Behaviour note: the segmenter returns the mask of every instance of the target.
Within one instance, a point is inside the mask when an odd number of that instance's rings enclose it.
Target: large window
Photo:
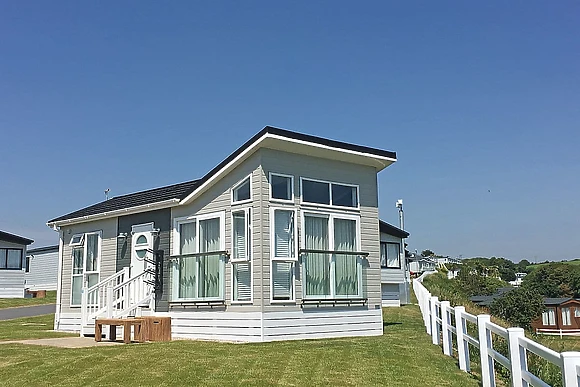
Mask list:
[[[72,275],[71,298],[71,306],[80,306],[82,299],[82,292],[83,286],[91,287],[99,282],[100,260],[100,254],[101,236],[100,232],[91,232],[93,233],[77,234],[72,236],[70,245],[72,248]]]
[[[23,250],[21,249],[4,248],[0,248],[0,269],[19,270],[23,268]]]
[[[330,182],[301,178],[301,186],[302,202],[307,203],[329,205],[343,207],[350,207],[357,208],[359,204],[358,201],[358,187],[354,185],[342,184]]]
[[[218,213],[176,220],[174,231],[174,241],[180,241],[176,244],[177,261],[173,271],[173,300],[223,300],[224,292],[225,253],[224,232],[224,213]]]
[[[291,209],[277,208],[271,208],[270,218],[271,232],[270,238],[271,242],[271,297],[272,301],[294,301],[294,263],[297,259],[296,242],[296,224],[295,220],[296,214],[295,210]]]
[[[273,173],[270,173],[270,199],[274,200],[283,201],[293,201],[293,176]]]
[[[401,268],[400,251],[400,243],[395,243],[381,242],[380,246],[381,248],[380,254],[381,262],[381,267],[386,268],[390,268],[399,269]]]
[[[360,257],[356,254],[359,244],[359,221],[357,217],[348,217],[343,215],[305,213],[303,219],[303,247],[304,251],[302,262],[304,271],[303,282],[304,298],[345,298],[360,297],[362,293],[362,269]]]
[[[555,308],[547,308],[547,310],[546,311],[542,313],[542,323],[544,326],[551,325],[556,325],[555,318]]]
[[[251,224],[251,210],[249,208],[232,212],[232,253],[231,257],[232,267],[232,302],[249,302],[252,300],[251,277],[251,256],[252,252],[251,245],[251,235],[252,231]]]
[[[564,307],[566,308],[562,308],[561,312],[562,314],[562,321],[563,325],[567,326],[571,325],[571,319],[570,308],[568,307]]]

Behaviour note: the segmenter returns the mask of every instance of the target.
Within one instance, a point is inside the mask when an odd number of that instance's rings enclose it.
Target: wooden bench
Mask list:
[[[123,341],[127,344],[131,343],[131,327],[135,326],[135,341],[139,342],[143,341],[141,330],[143,323],[143,319],[135,318],[126,319],[110,318],[101,318],[95,320],[95,341],[99,342],[102,341],[102,329],[103,325],[109,325],[109,341],[116,341],[116,326],[123,326]]]

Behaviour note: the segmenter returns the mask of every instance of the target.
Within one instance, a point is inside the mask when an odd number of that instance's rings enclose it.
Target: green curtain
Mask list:
[[[328,254],[320,253],[309,253],[305,255],[304,266],[305,266],[306,296],[325,296],[330,295],[330,262]],[[328,232],[328,218],[321,217],[305,216],[304,232],[305,238],[305,249],[328,250],[329,245]]]
[[[199,285],[199,298],[220,297],[220,266],[221,256],[218,254],[210,254],[199,257],[199,272],[200,276]],[[200,252],[212,252],[219,251],[220,247],[220,218],[211,219],[200,221]]]
[[[336,292],[336,296],[358,296],[358,281],[357,256],[348,254],[335,254],[335,270]],[[339,251],[356,251],[356,221],[344,219],[334,219],[334,250]]]

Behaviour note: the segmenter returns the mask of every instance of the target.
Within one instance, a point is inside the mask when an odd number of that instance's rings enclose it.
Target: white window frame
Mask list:
[[[230,197],[231,199],[231,204],[234,205],[246,204],[252,202],[253,198],[252,191],[253,186],[252,181],[252,175],[250,172],[250,174],[246,176],[242,179],[232,186],[231,191]],[[242,200],[236,201],[234,199],[234,191],[242,185],[247,179],[249,182],[249,199]]]
[[[303,276],[302,282],[303,286],[302,299],[312,299],[356,299],[363,298],[362,260],[361,257],[357,257],[358,295],[354,296],[346,295],[336,296],[336,276],[335,269],[336,263],[335,254],[330,254],[330,295],[316,295],[308,296],[306,293],[305,280],[306,272],[303,267],[304,262],[301,263]],[[334,219],[354,220],[356,223],[356,241],[355,252],[359,252],[361,248],[361,232],[360,227],[361,223],[359,215],[341,213],[304,210],[301,213],[301,222],[302,228],[304,231],[305,220],[306,216],[322,217],[328,219],[329,247],[329,251],[334,250]],[[301,239],[301,249],[306,249],[305,244],[306,240],[304,232]]]
[[[132,261],[134,255],[138,260],[153,260],[153,256],[151,252],[146,250],[153,250],[153,243],[154,237],[152,231],[145,231],[141,232],[137,232],[132,235],[132,240],[131,259]],[[148,242],[144,244],[137,244],[137,241],[140,236],[144,236]],[[136,255],[138,250],[145,250],[146,252],[144,258],[140,258]],[[147,268],[150,264],[145,261],[144,264],[144,269],[148,269]]]
[[[271,260],[286,261],[298,261],[298,216],[297,209],[293,207],[271,206],[270,209],[270,217],[269,221],[270,229],[270,252]],[[274,218],[276,209],[277,210],[289,211],[294,213],[294,223],[293,228],[294,236],[294,257],[275,257],[275,235]]]
[[[294,176],[275,172],[270,172],[269,175],[269,200],[274,202],[289,203],[294,203],[295,198],[294,191]],[[288,200],[284,199],[274,198],[272,196],[272,177],[274,176],[289,178],[290,180],[290,197],[292,197]]]
[[[252,256],[254,251],[253,246],[253,223],[254,219],[251,206],[246,208],[236,209],[231,210],[231,244],[232,258],[230,258],[231,278],[231,295],[230,300],[232,304],[253,304],[253,300],[254,268]],[[234,213],[245,212],[247,239],[249,236],[249,240],[246,241],[246,259],[237,259],[233,258],[234,248],[234,229],[233,225]],[[250,300],[235,300],[234,295],[235,282],[234,273],[235,264],[248,263],[250,270]]]
[[[69,246],[72,247],[77,247],[83,245],[84,241],[85,234],[83,233],[79,233],[77,234],[73,234],[69,243]],[[73,242],[76,237],[80,237],[79,241],[77,242]]]
[[[252,233],[253,231],[253,217],[252,208],[248,207],[246,208],[240,208],[232,209],[231,214],[231,255],[230,262],[244,262],[252,260],[253,248],[252,249],[253,239]],[[234,213],[238,213],[241,212],[245,212],[246,232],[248,233],[246,236],[246,259],[238,259],[233,257],[234,251],[234,229],[233,225],[234,219]]]
[[[295,275],[298,259],[298,212],[296,207],[272,206],[270,208],[269,220],[270,230],[270,263],[269,267],[270,271],[270,304],[283,304],[296,303],[296,273]],[[275,229],[274,224],[275,218],[274,218],[276,210],[290,211],[294,213],[293,238],[294,236],[294,257],[275,257]],[[273,275],[273,261],[280,262],[290,262],[292,265],[291,275],[292,274],[291,282],[292,286],[292,298],[287,300],[275,300],[273,297],[274,290]]]
[[[571,324],[571,316],[570,307],[564,307],[562,308],[561,309],[562,321],[562,325],[565,326],[570,326]]]
[[[574,317],[576,318],[580,317],[580,307],[574,307]]]
[[[315,206],[320,207],[333,208],[345,210],[360,210],[360,190],[359,185],[354,184],[323,180],[305,177],[300,176],[300,205]],[[309,181],[328,184],[329,190],[329,194],[330,204],[324,204],[304,201],[303,188],[303,180]],[[356,188],[357,202],[357,206],[355,207],[333,205],[332,186],[333,184]]]
[[[74,274],[74,261],[73,250],[82,246],[78,243],[72,244],[72,249],[70,250],[71,268],[71,287],[69,304],[71,308],[81,307],[82,301],[82,292],[81,295],[81,304],[73,304],[73,278],[80,276],[82,277],[82,284],[81,289],[84,289],[87,284],[86,274],[99,274],[99,280],[97,283],[101,281],[101,276],[100,278],[101,271],[102,249],[102,231],[93,231],[84,233],[81,239],[83,244],[83,253],[82,270],[82,274]],[[98,235],[97,252],[97,271],[93,271],[87,272],[86,269],[87,249],[87,245],[86,241],[88,235],[92,235],[94,234]],[[75,234],[73,237],[78,235],[80,234]],[[70,241],[72,242],[72,236]]]
[[[547,326],[552,326],[556,325],[556,308],[550,307],[549,306],[542,314],[542,325]]]
[[[199,246],[200,240],[199,235],[200,221],[217,218],[220,218],[220,244],[219,251],[225,251],[225,241],[226,237],[225,230],[225,211],[224,211],[181,217],[174,219],[173,242],[172,256],[177,256],[181,255],[180,250],[180,237],[179,226],[184,223],[196,222],[196,253],[199,252]],[[178,264],[174,264],[172,272],[172,287],[171,302],[202,301],[221,301],[225,300],[225,286],[226,282],[225,275],[225,264],[220,266],[220,274],[223,279],[221,291],[222,295],[217,297],[193,298],[179,298],[179,283],[174,279],[179,277]],[[199,274],[199,260],[196,261],[196,273]]]
[[[385,265],[384,267],[381,263],[381,269],[398,270],[404,269],[403,268],[401,253],[401,243],[388,241],[380,241],[380,258],[382,262],[382,246],[385,245],[393,244],[394,245],[398,245],[399,254],[397,255],[398,259],[398,266],[388,266],[388,254],[387,256],[388,250],[386,245],[385,250]]]

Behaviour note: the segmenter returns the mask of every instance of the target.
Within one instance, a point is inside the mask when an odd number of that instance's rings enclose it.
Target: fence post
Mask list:
[[[81,322],[80,333],[80,337],[84,337],[84,333],[83,328],[87,323],[87,318],[88,294],[87,290],[88,288],[84,285],[83,284],[81,295]]]
[[[527,371],[527,361],[526,350],[519,345],[519,338],[525,337],[524,329],[516,327],[511,328],[507,328],[509,352],[509,357],[511,365],[511,382],[513,387],[528,387],[528,383],[522,379],[522,371]]]
[[[578,377],[577,372],[577,366],[580,365],[580,352],[561,352],[562,366],[562,385],[566,387],[578,387],[579,385]]]
[[[109,283],[107,286],[106,291],[106,298],[107,306],[106,304],[107,310],[107,318],[112,318],[113,316],[113,285]]]
[[[454,306],[455,314],[457,347],[459,364],[460,369],[466,372],[470,371],[469,356],[468,343],[463,336],[467,333],[466,330],[466,324],[463,318],[463,313],[465,313],[465,306]]]
[[[442,301],[440,305],[441,305],[442,334],[443,353],[448,356],[452,356],[452,334],[449,328],[450,322],[449,315],[450,301]]]
[[[489,355],[488,349],[492,348],[491,333],[487,328],[487,323],[490,322],[490,315],[477,315],[478,334],[480,355],[482,383],[482,387],[495,387],[495,377],[493,360]]]
[[[436,297],[430,297],[430,303],[431,325],[431,329],[432,343],[435,345],[439,345],[439,335],[440,333],[438,324],[437,319],[437,306],[436,304],[438,300],[438,297],[434,296]]]

